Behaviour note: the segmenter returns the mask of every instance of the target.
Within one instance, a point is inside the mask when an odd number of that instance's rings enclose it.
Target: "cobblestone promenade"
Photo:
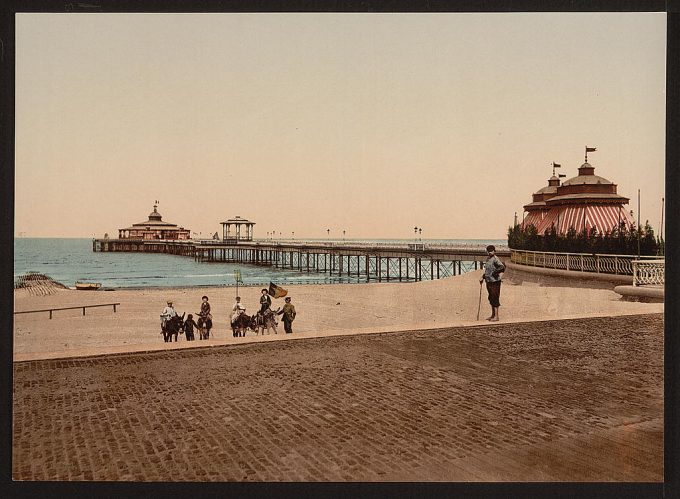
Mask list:
[[[21,480],[280,481],[316,480],[403,481],[661,481],[663,477],[663,318],[662,314],[457,328],[443,330],[327,338],[73,359],[14,363],[13,478]]]

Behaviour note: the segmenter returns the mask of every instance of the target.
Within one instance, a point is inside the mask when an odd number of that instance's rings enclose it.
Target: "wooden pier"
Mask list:
[[[93,239],[93,252],[145,252],[162,253],[192,257],[199,262],[222,262],[266,266],[303,272],[326,273],[333,276],[354,278],[367,281],[416,281],[437,279],[461,274],[469,268],[463,268],[464,262],[478,269],[487,257],[484,245],[452,245],[420,243],[363,243],[348,241],[279,241],[259,240],[246,242],[194,240],[161,240]],[[510,257],[510,250],[498,249],[496,253],[501,257]]]

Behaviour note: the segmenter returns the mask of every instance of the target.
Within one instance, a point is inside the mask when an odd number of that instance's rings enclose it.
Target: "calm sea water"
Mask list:
[[[234,271],[239,268],[244,285],[264,285],[272,281],[278,284],[332,283],[363,282],[355,277],[341,277],[320,273],[308,273],[251,265],[227,263],[206,263],[196,262],[190,257],[162,254],[142,253],[92,252],[92,239],[18,238],[14,240],[14,279],[30,271],[42,273],[67,286],[74,286],[76,280],[100,283],[107,288],[195,286],[209,286],[234,285]],[[493,244],[506,245],[506,240],[422,240],[423,243]],[[414,240],[354,240],[358,242],[392,243],[410,243]]]

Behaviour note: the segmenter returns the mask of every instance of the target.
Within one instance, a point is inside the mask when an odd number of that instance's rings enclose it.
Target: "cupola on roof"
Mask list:
[[[161,221],[162,217],[160,213],[158,212],[157,211],[157,205],[155,204],[153,208],[154,208],[153,212],[149,214],[149,217],[148,217],[150,221]]]

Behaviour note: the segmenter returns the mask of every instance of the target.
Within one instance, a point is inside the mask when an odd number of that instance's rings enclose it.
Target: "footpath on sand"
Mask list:
[[[412,283],[380,283],[289,286],[289,293],[298,313],[290,336],[283,334],[283,324],[279,324],[277,335],[257,336],[252,331],[244,338],[233,338],[227,323],[236,292],[234,287],[198,288],[139,289],[87,292],[55,288],[48,294],[34,295],[23,289],[14,290],[15,312],[22,311],[119,302],[116,313],[109,307],[88,309],[85,316],[78,310],[55,311],[51,320],[47,312],[14,315],[14,361],[86,356],[139,351],[168,350],[318,337],[395,332],[489,324],[484,320],[490,312],[485,290],[479,286],[479,271],[463,275],[437,280]],[[576,318],[663,313],[663,303],[626,302],[607,284],[534,275],[510,269],[504,276],[500,312],[501,324]],[[160,313],[169,298],[179,313],[197,313],[204,294],[210,297],[214,325],[210,340],[187,342],[181,334],[177,343],[164,343],[160,334]],[[259,287],[240,287],[239,292],[249,314],[257,310],[260,293]],[[481,291],[480,321],[476,320]],[[282,306],[283,300],[274,300],[273,307]]]

